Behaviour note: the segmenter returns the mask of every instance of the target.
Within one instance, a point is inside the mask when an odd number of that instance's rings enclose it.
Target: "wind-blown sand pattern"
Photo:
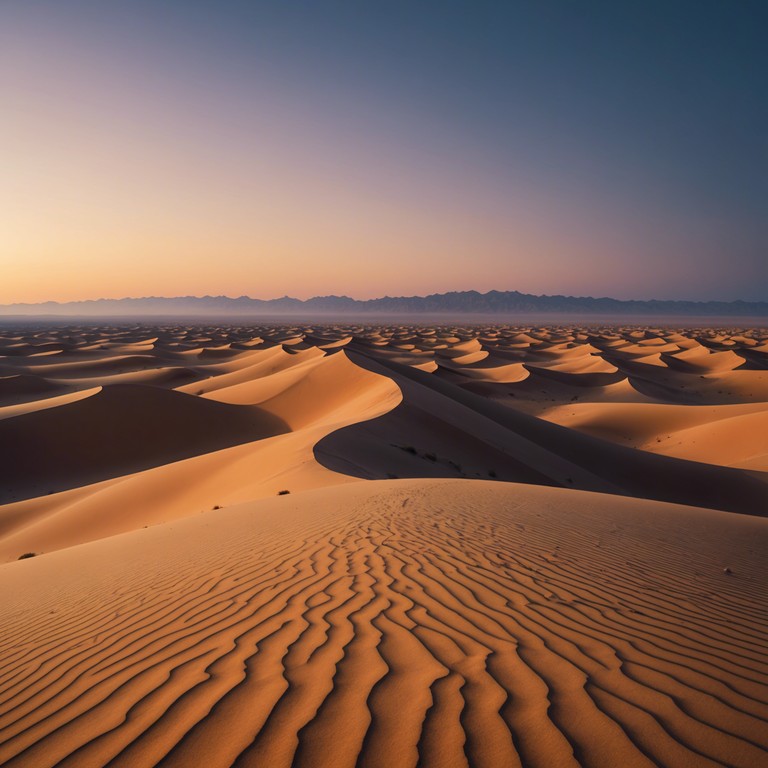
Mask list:
[[[768,429],[768,332],[741,330],[335,327],[167,327],[8,330],[0,341],[0,557],[0,764],[11,766],[463,766],[768,766]]]

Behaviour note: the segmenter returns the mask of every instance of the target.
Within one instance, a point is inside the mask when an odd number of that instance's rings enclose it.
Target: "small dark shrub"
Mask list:
[[[38,554],[30,551],[19,556],[18,560],[26,559],[35,557]]]
[[[279,491],[278,491],[277,495],[285,495],[290,494],[290,491],[288,490],[281,490]]]
[[[497,478],[497,474],[495,470],[492,469],[488,471],[488,476],[492,478]]]

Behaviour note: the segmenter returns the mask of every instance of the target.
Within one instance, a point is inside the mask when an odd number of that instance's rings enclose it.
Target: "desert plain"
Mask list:
[[[0,335],[0,763],[8,767],[156,766],[537,766],[766,766],[768,756],[768,329],[581,326],[168,324],[4,325]]]

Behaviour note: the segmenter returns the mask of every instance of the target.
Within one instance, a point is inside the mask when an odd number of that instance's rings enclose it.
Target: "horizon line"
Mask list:
[[[428,299],[435,297],[468,294],[476,294],[483,297],[495,294],[516,294],[523,297],[542,298],[557,298],[600,301],[613,301],[621,303],[671,303],[704,304],[768,304],[768,299],[751,300],[743,299],[662,299],[655,298],[645,299],[620,299],[610,296],[598,296],[555,293],[524,293],[514,289],[502,290],[494,289],[484,292],[473,289],[466,289],[423,294],[378,296],[366,299],[354,298],[345,294],[332,294],[316,295],[301,299],[287,294],[270,298],[259,298],[244,294],[237,296],[230,296],[225,294],[183,295],[168,296],[156,295],[107,297],[63,300],[50,299],[33,302],[18,301],[0,304],[0,307],[6,307],[54,305],[58,306],[104,302],[141,301],[154,300],[166,301],[183,300],[203,300],[208,299],[234,301],[243,300],[268,303],[287,300],[302,303],[325,299],[338,299],[362,303],[367,303],[386,300]]]

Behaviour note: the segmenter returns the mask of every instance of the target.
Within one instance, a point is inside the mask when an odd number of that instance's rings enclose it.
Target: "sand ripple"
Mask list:
[[[760,547],[767,543],[763,520],[563,490],[458,480],[370,483],[270,500],[201,519],[165,526],[7,566],[0,574],[5,622],[0,657],[0,760],[6,766],[289,766],[729,765],[751,767],[764,764],[768,714],[768,667]]]

